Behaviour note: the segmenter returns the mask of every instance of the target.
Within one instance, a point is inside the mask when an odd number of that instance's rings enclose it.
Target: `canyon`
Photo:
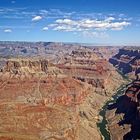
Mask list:
[[[108,111],[107,109],[106,117],[108,121],[108,128],[110,132],[111,136],[111,139],[118,140],[136,140],[140,139],[140,105],[139,107],[140,101],[140,76],[139,78],[140,72],[139,73],[140,66],[140,62],[139,64],[140,56],[140,51],[139,47],[133,48],[129,48],[123,47],[125,48],[120,49],[119,53],[114,56],[111,59],[110,57],[110,62],[121,71],[121,73],[125,75],[131,82],[130,81],[128,85],[127,83],[125,90],[119,98],[113,103],[108,106]]]
[[[140,71],[140,48],[138,47],[125,47],[121,49],[120,49],[118,53],[109,60],[111,64],[112,64],[120,70],[124,75],[127,74],[131,79],[135,79],[137,75],[137,79],[139,79]]]
[[[97,125],[98,122],[102,121],[102,117],[99,114],[99,112],[106,101],[110,99],[121,85],[128,84],[128,80],[121,75],[126,75],[130,78],[135,79],[134,83],[129,84],[129,88],[139,81],[139,52],[137,48],[129,54],[130,48],[114,47],[95,47],[78,44],[63,43],[43,42],[38,42],[34,43],[30,42],[0,42],[0,140],[95,140],[101,140],[102,136]],[[117,120],[120,116],[119,113],[116,117],[115,108],[112,108],[113,105],[108,107],[108,110],[105,117],[108,119],[108,126],[112,139],[115,140],[122,138],[130,131],[131,127],[135,127],[135,120],[126,126],[127,128],[122,130],[122,124],[117,125],[118,131],[117,131],[116,126]],[[127,100],[133,100],[134,110],[140,109],[137,105],[139,101],[139,96],[128,95],[126,90],[126,94],[121,97],[130,98]],[[135,128],[132,128],[131,134],[135,132]],[[121,100],[122,107],[124,102]],[[127,69],[131,66],[131,70]],[[140,132],[136,132],[136,136]]]

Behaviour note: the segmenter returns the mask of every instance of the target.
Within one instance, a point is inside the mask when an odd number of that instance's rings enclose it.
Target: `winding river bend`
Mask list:
[[[106,113],[108,105],[116,102],[117,98],[123,94],[126,88],[125,84],[124,86],[123,84],[117,91],[113,97],[112,95],[112,99],[106,102],[104,106],[103,105],[101,112],[100,110],[99,114],[102,118],[102,121],[98,123],[97,122],[97,127],[98,127],[102,136],[104,140],[111,140],[110,134],[107,128],[107,124],[108,124],[105,114],[106,116]]]

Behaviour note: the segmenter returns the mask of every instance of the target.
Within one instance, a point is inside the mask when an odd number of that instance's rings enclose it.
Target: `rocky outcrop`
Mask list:
[[[113,84],[117,83],[113,81],[120,81],[120,84],[123,80],[123,79],[118,73],[114,67],[110,64],[109,63],[106,59],[102,59],[101,57],[96,56],[95,58],[93,57],[95,53],[93,51],[93,53],[91,52],[83,55],[83,54],[80,49],[80,53],[79,51],[73,52],[71,53],[74,53],[74,58],[73,55],[71,57],[67,57],[65,63],[56,65],[59,69],[63,70],[63,72],[72,77],[83,82],[85,82],[91,85],[95,88],[101,93],[99,94],[107,95],[111,95],[113,90],[114,90],[115,85]],[[85,50],[84,51],[85,53]],[[113,86],[110,86],[111,85]]]
[[[79,137],[80,140],[84,140],[87,139],[92,140],[93,138],[97,139],[101,139],[101,137],[98,131],[96,123],[100,120],[99,114],[98,114],[105,101],[109,99],[117,89],[124,81],[122,77],[118,73],[114,67],[105,59],[95,54],[97,53],[90,51],[86,53],[84,48],[83,53],[81,49],[80,50],[73,51],[71,56],[66,57],[65,62],[61,64],[56,65],[59,69],[63,70],[64,73],[77,80],[82,82],[83,83],[87,83],[92,86],[91,87],[91,91],[89,95],[84,99],[84,102],[77,107],[79,111],[80,128],[79,129],[80,132]]]
[[[1,71],[0,84],[0,105],[1,107],[0,114],[1,120],[0,118],[1,125],[0,130],[1,132],[0,139],[12,138],[13,139],[18,139],[18,140],[22,138],[27,140],[29,136],[33,139],[40,139],[44,140],[53,138],[54,139],[68,139],[72,140],[80,134],[77,133],[78,117],[78,113],[76,113],[76,107],[83,103],[84,99],[90,94],[90,85],[87,84],[66,76],[61,73],[55,73],[59,71],[54,65],[50,64],[45,60],[17,59],[7,60]],[[8,108],[11,110],[6,113],[6,115],[4,110],[8,110]],[[35,74],[35,75],[31,76],[29,75]]]
[[[4,45],[3,53],[7,56],[10,48],[12,55],[16,56],[16,53],[23,57],[20,57],[7,59],[2,57],[1,61],[4,62],[0,66],[1,70],[0,75],[0,119],[0,133],[0,139],[12,138],[14,140],[18,140],[22,139],[29,140],[43,140],[47,139],[60,140],[66,139],[67,140],[93,140],[93,138],[100,140],[101,136],[96,124],[100,119],[98,113],[105,101],[109,99],[115,91],[124,81],[113,66],[99,53],[95,52],[93,49],[74,44],[48,43],[39,42],[37,43],[24,43],[18,44],[14,43],[8,46]],[[32,55],[27,58],[30,53]],[[32,56],[37,55],[36,58]]]
[[[130,78],[131,78],[135,79],[138,75],[139,77],[140,69],[140,49],[138,48],[130,49],[126,47],[127,48],[120,49],[118,54],[117,54],[114,56],[109,60],[111,64],[112,64],[119,69],[122,73],[126,75],[126,74],[130,76]]]
[[[52,64],[48,62],[49,61],[45,59],[33,58],[22,58],[18,59],[14,58],[12,59],[7,59],[2,61],[3,63],[3,65],[0,69],[0,73],[1,77],[11,77],[23,79],[24,78],[28,78],[26,79],[33,77],[37,77],[39,79],[40,75],[42,78],[42,76],[46,77],[51,76],[59,76],[63,75],[63,73],[60,69],[56,67]]]
[[[48,68],[48,61],[46,60],[41,60],[25,59],[10,59],[5,62],[5,66],[1,69],[1,72],[5,73],[8,72],[12,74],[17,74],[17,75],[19,74],[30,73],[28,74],[43,72],[47,74]]]
[[[118,54],[117,54],[112,58],[110,60],[111,63],[120,70],[121,70],[122,74],[124,74],[133,79],[132,83],[128,84],[124,93],[122,96],[120,96],[114,104],[109,105],[108,110],[106,115],[108,122],[108,126],[112,139],[119,140],[133,140],[140,139],[140,108],[140,83],[139,74],[140,62],[139,64],[140,58],[140,49],[136,47],[135,48],[131,47],[133,48],[124,47],[126,48],[120,49],[120,50]]]
[[[126,92],[125,90],[125,94],[117,99],[116,103],[113,104],[108,107],[109,111],[107,113],[107,117],[109,122],[108,126],[111,133],[112,139],[121,140],[135,140],[140,138],[140,101],[140,81],[138,80],[137,80],[132,83],[132,84],[128,86]]]

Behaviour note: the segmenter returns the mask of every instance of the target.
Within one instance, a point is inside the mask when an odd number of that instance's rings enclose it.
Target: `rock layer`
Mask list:
[[[0,119],[0,139],[4,140],[8,139],[17,140],[43,140],[47,139],[56,140],[93,140],[93,138],[100,140],[101,136],[96,125],[96,124],[100,119],[98,115],[99,111],[106,100],[110,98],[115,91],[124,81],[113,66],[98,52],[91,48],[68,44],[67,45],[54,43],[41,43],[35,44],[30,43],[17,45],[14,44],[6,46],[7,50],[11,49],[14,55],[16,56],[16,50],[22,57],[7,59],[7,53],[4,51],[6,58],[2,58],[0,68],[1,68],[0,77],[0,114],[2,119]],[[43,55],[42,56],[32,57],[37,53]],[[31,58],[26,56],[31,53]]]
[[[139,76],[140,62],[139,64],[140,57],[140,53],[139,48],[123,48],[125,49],[121,49],[118,54],[116,54],[112,59],[111,57],[110,62],[114,65],[120,70],[121,70],[123,74],[125,74],[129,77],[133,79],[132,83],[131,83],[127,85],[125,93],[120,97],[117,99],[116,103],[113,104],[109,106],[107,113],[108,125],[112,138],[112,139],[119,140],[133,140],[140,139],[140,108],[140,80]]]
[[[137,77],[138,79],[137,75],[138,77],[140,73],[140,49],[136,47],[137,48],[132,49],[125,47],[127,48],[120,49],[118,54],[117,54],[111,58],[110,59],[109,61],[116,67],[125,75],[127,75],[125,74],[129,75],[130,78],[135,79]]]

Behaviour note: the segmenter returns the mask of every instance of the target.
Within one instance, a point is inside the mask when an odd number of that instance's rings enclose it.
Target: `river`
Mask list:
[[[112,96],[111,100],[107,101],[104,106],[103,105],[101,112],[100,110],[99,114],[102,118],[102,119],[98,124],[97,122],[97,127],[98,127],[102,136],[104,140],[111,140],[110,134],[107,128],[107,124],[108,124],[105,114],[106,116],[106,113],[108,105],[116,102],[117,98],[123,94],[126,88],[125,84],[124,86],[123,84],[117,91],[114,95],[115,96]]]

